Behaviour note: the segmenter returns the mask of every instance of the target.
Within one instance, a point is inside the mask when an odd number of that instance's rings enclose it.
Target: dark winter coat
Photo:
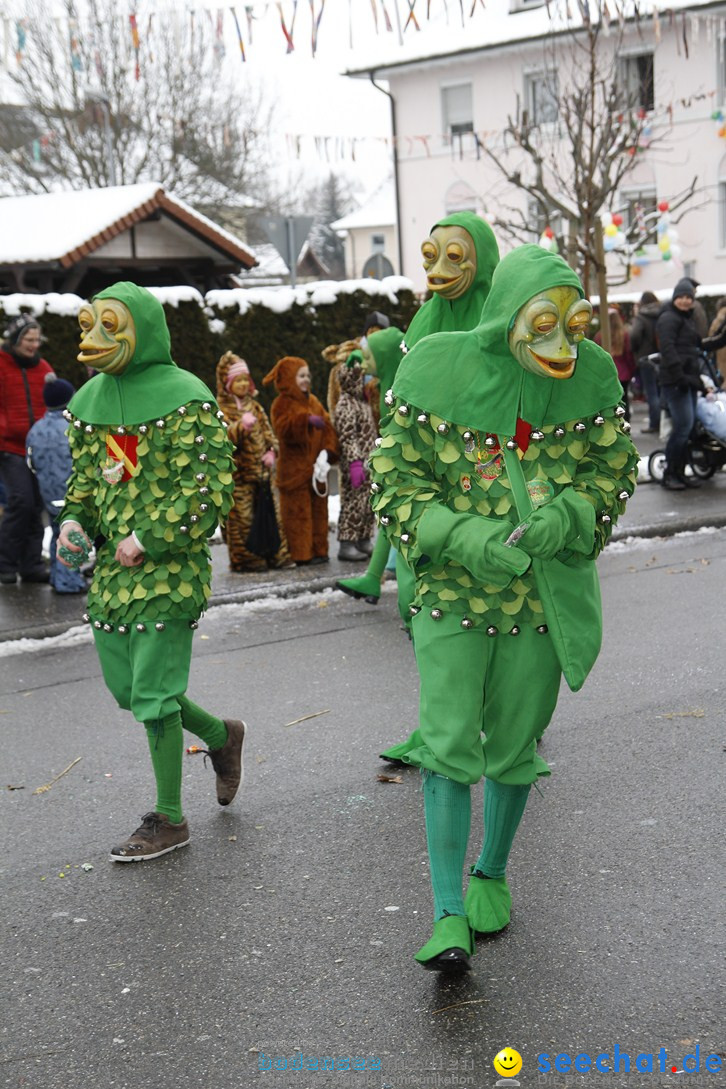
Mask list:
[[[72,459],[67,434],[68,424],[60,409],[48,411],[44,417],[33,425],[27,436],[27,459],[37,478],[40,492],[45,506],[52,518],[57,517],[58,509],[53,507],[54,502],[65,498],[67,484],[72,471]]]
[[[45,359],[37,358],[25,360],[6,350],[0,348],[0,451],[25,457],[25,440],[30,427],[45,414],[46,408],[43,398],[44,379],[47,374],[52,373],[52,369]]]
[[[692,311],[681,312],[670,302],[663,307],[657,321],[656,329],[661,360],[659,375],[661,385],[679,385],[700,388],[699,374],[702,366],[702,352],[714,350],[726,344],[726,325],[718,335],[702,339],[696,327]]]
[[[656,322],[661,310],[661,304],[657,302],[641,306],[632,324],[630,331],[630,337],[631,347],[636,361],[655,353],[658,351],[656,340]]]

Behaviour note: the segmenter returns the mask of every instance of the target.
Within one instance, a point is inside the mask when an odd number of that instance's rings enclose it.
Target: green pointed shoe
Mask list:
[[[337,588],[356,599],[365,599],[368,604],[377,604],[381,593],[381,585],[380,578],[375,575],[365,574],[361,576],[345,579],[337,580],[335,584]]]
[[[416,961],[422,965],[426,970],[437,971],[448,974],[457,974],[471,970],[471,957],[474,951],[473,939],[466,916],[451,915],[443,918],[434,923],[432,938],[414,955]]]
[[[505,877],[497,878],[481,878],[476,876],[472,869],[472,873],[465,898],[465,906],[469,923],[474,933],[494,933],[503,929],[510,923],[511,903],[511,893]]]

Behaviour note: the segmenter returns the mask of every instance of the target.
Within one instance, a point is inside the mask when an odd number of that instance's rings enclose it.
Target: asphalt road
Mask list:
[[[329,593],[265,606],[231,605],[212,610],[199,628],[190,689],[191,697],[226,717],[242,715],[250,722],[246,784],[230,810],[217,807],[212,772],[199,756],[185,756],[184,793],[192,846],[150,864],[113,866],[106,853],[154,802],[144,734],[106,694],[90,643],[0,658],[0,712],[3,730],[3,1013],[0,1085],[25,1089],[209,1089],[443,1086],[494,1086],[493,1056],[507,1044],[522,1053],[522,1087],[598,1085],[599,1073],[538,1074],[538,1055],[624,1053],[658,1055],[661,1048],[689,1085],[722,1087],[726,1076],[704,1071],[704,1059],[724,1047],[722,798],[725,712],[722,593],[726,571],[726,530],[610,547],[601,561],[606,620],[604,652],[582,693],[565,693],[541,748],[554,773],[531,798],[511,860],[514,915],[508,931],[480,943],[471,976],[449,985],[418,967],[411,956],[430,933],[431,903],[418,773],[404,770],[400,783],[377,782],[379,749],[404,735],[415,722],[417,683],[412,655],[397,621],[392,592],[375,609]],[[606,1086],[677,1086],[679,1073],[629,1073],[606,1077]],[[481,792],[474,791],[472,859],[479,848]],[[682,1059],[698,1047],[702,1074],[682,1075]],[[33,793],[80,755],[81,761],[44,793]],[[336,1073],[307,1070],[311,1059],[336,1061]],[[364,1062],[363,1071],[340,1070],[345,1058]]]

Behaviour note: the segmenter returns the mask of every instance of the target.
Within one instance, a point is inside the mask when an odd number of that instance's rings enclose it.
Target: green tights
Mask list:
[[[193,703],[185,695],[177,698],[181,709],[155,721],[144,723],[147,734],[157,791],[155,811],[164,814],[174,823],[182,822],[181,789],[183,749],[183,728],[202,740],[211,751],[220,748],[227,742],[227,731],[223,722]]]

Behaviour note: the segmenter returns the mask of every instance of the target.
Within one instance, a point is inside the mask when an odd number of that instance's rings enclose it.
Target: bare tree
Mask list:
[[[135,49],[134,28],[116,0],[62,0],[64,16],[49,20],[46,0],[28,0],[24,25],[25,43],[20,62],[12,74],[20,104],[11,109],[15,123],[0,126],[0,183],[6,192],[27,193],[154,180],[213,216],[234,203],[264,202],[269,184],[267,141],[273,109],[251,85],[232,81],[221,56],[222,44],[200,11],[193,21],[182,6],[176,11],[158,12],[145,26]]]
[[[530,101],[524,106],[518,98],[515,116],[509,116],[501,144],[488,143],[480,148],[510,185],[528,194],[540,224],[549,226],[563,255],[580,274],[589,291],[597,285],[602,300],[607,288],[601,217],[604,211],[623,215],[622,238],[608,266],[610,286],[628,280],[632,255],[645,243],[655,239],[656,215],[619,207],[623,186],[634,174],[644,153],[651,157],[668,152],[670,125],[665,117],[653,120],[653,63],[645,44],[642,55],[623,60],[622,47],[627,34],[640,33],[639,22],[626,22],[623,5],[610,3],[610,10],[616,9],[616,22],[609,22],[606,0],[599,4],[579,3],[582,22],[578,27],[551,33],[544,44],[543,77]],[[498,204],[495,225],[519,241],[531,240],[533,225],[530,211]],[[669,199],[670,222],[675,224],[692,205],[698,182],[695,176],[687,189]]]

